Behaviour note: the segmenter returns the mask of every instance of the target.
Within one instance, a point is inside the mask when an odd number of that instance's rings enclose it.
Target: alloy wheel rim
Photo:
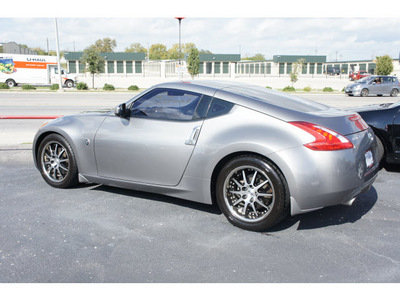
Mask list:
[[[54,182],[58,183],[61,182],[68,176],[70,167],[70,162],[68,154],[66,148],[61,144],[57,142],[53,141],[46,144],[42,151],[41,155],[41,159],[42,169],[47,178]]]
[[[264,171],[252,166],[241,166],[231,171],[224,181],[224,200],[231,214],[240,220],[253,223],[265,219],[270,213],[275,201],[275,193],[273,185],[271,181]]]

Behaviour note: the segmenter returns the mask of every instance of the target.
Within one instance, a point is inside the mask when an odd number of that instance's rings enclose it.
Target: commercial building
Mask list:
[[[136,53],[114,52],[109,53],[99,53],[104,59],[105,64],[103,69],[101,73],[107,75],[126,75],[143,74],[143,63],[145,59],[145,53]],[[67,62],[67,66],[69,73],[73,73],[80,74],[85,73],[85,67],[81,60],[84,52],[67,52],[64,54]]]
[[[312,85],[327,85],[321,81],[317,83],[316,79],[334,79],[347,81],[349,73],[361,70],[365,70],[373,74],[376,68],[376,62],[372,60],[338,61],[328,61],[325,55],[274,55],[271,60],[259,61],[242,61],[240,54],[199,54],[200,65],[198,78],[211,79],[250,81],[255,84],[262,85],[269,85],[281,87],[288,84],[289,78],[295,63],[302,61],[302,67],[298,74],[299,79],[304,78],[314,78]],[[184,65],[183,69],[177,60],[147,61],[145,53],[134,53],[117,52],[113,53],[103,53],[99,54],[104,58],[104,67],[102,72],[96,76],[96,85],[101,88],[105,83],[112,84],[116,87],[127,87],[133,83],[144,88],[165,80],[187,79],[191,78],[185,67],[187,56],[180,62]],[[65,57],[69,73],[77,74],[79,81],[90,82],[91,75],[85,72],[81,59],[84,52],[66,52]],[[394,59],[394,66],[393,75],[400,75],[400,64],[398,59]],[[337,86],[342,86],[346,82],[338,82]],[[336,72],[331,72],[332,68]],[[275,83],[280,78],[279,82]]]
[[[38,53],[37,51],[29,49],[29,48],[21,46],[14,42],[2,43],[0,41],[0,46],[1,46],[3,50],[2,51],[3,53],[16,54],[22,54],[37,55]]]

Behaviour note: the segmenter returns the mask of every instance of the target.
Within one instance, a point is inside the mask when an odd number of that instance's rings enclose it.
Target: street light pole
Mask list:
[[[179,68],[178,66],[179,77],[181,77],[181,58],[182,54],[181,49],[181,21],[185,18],[183,17],[175,17],[179,22]]]
[[[57,22],[57,18],[55,18],[55,23],[56,39],[56,43],[57,61],[58,71],[59,91],[63,91],[62,82],[61,66],[60,63],[59,45],[58,28]]]

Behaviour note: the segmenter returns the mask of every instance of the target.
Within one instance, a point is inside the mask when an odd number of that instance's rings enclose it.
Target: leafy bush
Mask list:
[[[294,92],[295,90],[295,88],[291,86],[286,86],[283,90],[283,92]]]
[[[23,85],[22,88],[24,90],[35,90],[37,89],[33,86],[28,84],[27,85]]]
[[[9,86],[5,83],[4,82],[0,82],[0,89],[9,89]]]
[[[83,82],[79,82],[76,87],[78,91],[79,90],[88,90],[88,88],[87,84]]]
[[[53,84],[52,86],[51,84],[50,90],[58,90],[59,88],[59,84]]]
[[[330,87],[324,87],[323,92],[333,92],[333,89]]]
[[[266,86],[266,89],[272,89],[272,87],[268,86]]]
[[[304,87],[303,91],[308,92],[312,91],[311,90],[311,87]]]
[[[106,83],[103,88],[103,90],[115,90],[114,86]]]
[[[128,87],[128,90],[134,91],[138,91],[139,90],[138,86],[134,85],[132,85]]]

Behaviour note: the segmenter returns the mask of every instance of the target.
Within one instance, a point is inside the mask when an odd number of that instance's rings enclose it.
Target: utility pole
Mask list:
[[[56,41],[56,45],[57,59],[58,71],[59,91],[63,91],[62,84],[61,66],[60,63],[59,45],[58,31],[57,18],[55,18],[55,25]]]

